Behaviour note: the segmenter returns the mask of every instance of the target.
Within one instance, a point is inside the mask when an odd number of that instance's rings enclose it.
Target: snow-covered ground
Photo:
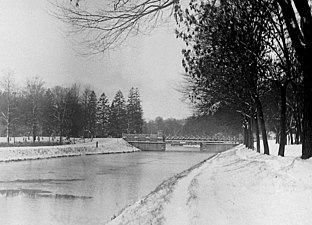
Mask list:
[[[121,153],[138,151],[140,150],[130,145],[122,139],[112,138],[105,138],[101,139],[93,139],[93,141],[88,140],[84,143],[79,143],[68,145],[53,146],[23,147],[0,147],[0,162],[13,161],[49,158],[61,157],[74,156],[96,154]],[[96,142],[98,142],[98,148],[96,148]]]
[[[312,223],[312,159],[306,160],[300,160],[301,145],[286,146],[286,157],[270,156],[257,153],[240,145],[230,150],[217,155],[211,159],[162,183],[156,190],[138,202],[122,211],[115,219],[108,223],[109,225],[122,224],[191,224],[236,225],[295,225],[307,225]],[[270,141],[271,154],[276,154],[279,147]]]

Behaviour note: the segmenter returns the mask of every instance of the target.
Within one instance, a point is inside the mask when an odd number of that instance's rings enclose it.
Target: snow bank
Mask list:
[[[302,155],[302,145],[300,144],[296,145],[286,145],[285,148],[285,156],[298,157]],[[274,155],[277,156],[278,154],[279,145],[275,143],[275,140],[269,140],[268,143],[269,145],[270,155]],[[261,153],[263,153],[263,144],[261,140],[260,145]],[[256,142],[254,145],[256,150]]]
[[[73,144],[69,145],[51,146],[25,147],[4,147],[0,148],[0,162],[14,161],[39,159],[50,158],[62,157],[75,156],[97,154],[119,153],[134,152],[140,150],[130,145],[122,139],[109,138],[105,139],[95,139],[91,142]],[[98,142],[98,148],[96,148],[96,142]]]
[[[234,225],[250,225],[277,224],[290,225],[294,224],[305,225],[311,224],[312,220],[311,208],[312,202],[312,159],[302,160],[298,157],[280,157],[263,155],[247,149],[242,146],[238,146],[230,150],[217,155],[204,163],[165,182],[152,193],[140,201],[127,208],[116,218],[107,224],[109,225],[122,224],[195,224]]]

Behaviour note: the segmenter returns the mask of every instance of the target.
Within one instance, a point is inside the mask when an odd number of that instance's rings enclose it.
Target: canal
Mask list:
[[[144,152],[87,156],[41,160],[0,163],[0,224],[13,225],[51,225],[94,225],[103,224],[125,207],[138,200],[152,191],[164,180],[212,156],[211,152]]]

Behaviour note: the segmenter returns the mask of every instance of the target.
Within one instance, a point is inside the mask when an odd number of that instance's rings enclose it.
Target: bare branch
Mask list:
[[[101,5],[101,6],[92,8],[90,5],[84,7],[80,1],[76,1],[72,4],[52,3],[55,10],[51,13],[65,23],[70,25],[72,29],[70,34],[77,35],[81,35],[83,40],[82,42],[86,49],[88,54],[97,54],[116,47],[123,43],[130,35],[135,35],[139,33],[149,32],[154,28],[164,19],[163,14],[166,9],[171,9],[170,13],[168,13],[168,18],[174,9],[173,5],[179,4],[179,0],[113,0],[112,2],[108,2],[105,6]]]

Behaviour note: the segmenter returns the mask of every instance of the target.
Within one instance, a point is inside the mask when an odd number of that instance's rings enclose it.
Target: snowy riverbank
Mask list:
[[[134,152],[140,150],[130,145],[122,139],[112,138],[102,139],[95,139],[91,142],[73,144],[69,145],[50,146],[30,147],[0,147],[0,162],[27,160],[40,159],[61,157],[78,156],[83,155],[100,154],[121,153]],[[96,149],[96,142],[98,142],[98,146]]]
[[[282,224],[287,225],[295,224],[306,225],[311,224],[312,220],[311,208],[312,202],[312,159],[302,160],[295,155],[300,156],[300,146],[287,146],[286,154],[292,157],[280,157],[263,155],[247,149],[242,146],[238,146],[233,149],[217,155],[211,159],[194,168],[166,181],[153,192],[133,205],[127,208],[108,225],[123,224],[184,224],[245,225]],[[270,142],[272,153],[276,154],[277,147]]]

